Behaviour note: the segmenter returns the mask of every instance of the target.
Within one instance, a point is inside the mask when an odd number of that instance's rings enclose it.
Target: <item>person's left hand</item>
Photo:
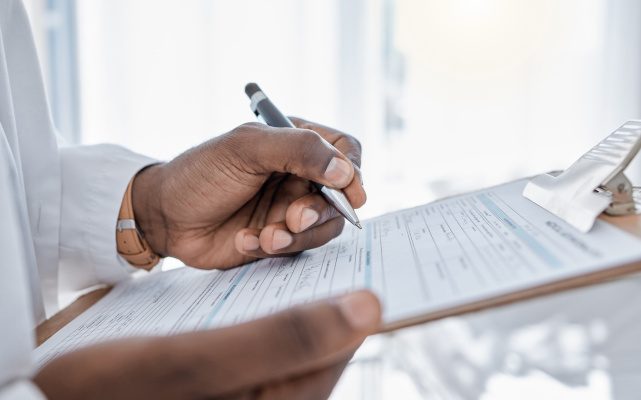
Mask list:
[[[381,307],[377,299],[371,292],[356,292],[336,298],[294,307],[259,319],[214,330],[202,330],[166,336],[132,337],[90,345],[58,356],[42,367],[34,376],[34,382],[50,400],[101,399],[221,399],[230,400],[323,399],[328,398],[347,363],[366,336],[376,333],[380,329]]]
[[[343,190],[353,208],[359,208],[365,203],[366,197],[360,176],[361,151],[359,142],[351,136],[327,127],[298,119],[292,119],[297,128],[273,128],[257,123],[246,124],[184,153],[170,162],[149,167],[136,176],[133,186],[133,205],[137,223],[154,251],[163,256],[172,256],[191,266],[202,268],[229,268],[260,258],[295,253],[322,245],[341,233],[345,219],[317,193],[310,181]]]

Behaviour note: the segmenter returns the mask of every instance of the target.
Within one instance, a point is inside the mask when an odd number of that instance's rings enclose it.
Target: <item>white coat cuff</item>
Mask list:
[[[133,176],[144,167],[157,162],[153,159],[130,151],[122,147],[114,145],[61,147],[62,199],[60,250],[60,287],[62,291],[82,289],[100,283],[112,284],[128,277],[130,273],[137,270],[125,261],[117,252],[115,230],[118,214],[127,185]]]
[[[46,400],[46,398],[33,382],[26,380],[18,380],[0,388],[0,400],[18,399],[31,400]]]

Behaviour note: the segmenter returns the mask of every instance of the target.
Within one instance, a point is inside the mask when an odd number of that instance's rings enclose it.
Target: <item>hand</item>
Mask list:
[[[375,297],[369,292],[357,292],[336,300],[301,307],[243,324],[212,331],[202,331],[166,337],[126,339],[87,347],[64,355],[51,361],[38,372],[33,380],[49,399],[172,399],[176,398],[213,399],[322,399],[327,398],[353,353],[367,335],[375,332],[380,322],[380,307]]]
[[[145,169],[134,179],[133,194],[133,206],[137,222],[153,250],[159,254],[178,258],[188,265],[201,268],[229,268],[260,258],[294,253],[322,245],[338,235],[342,230],[345,219],[318,194],[310,183],[312,181],[343,190],[354,208],[362,207],[366,199],[360,176],[360,145],[356,139],[333,129],[298,119],[292,119],[298,128],[273,128],[257,123],[246,124],[186,152],[170,162]]]

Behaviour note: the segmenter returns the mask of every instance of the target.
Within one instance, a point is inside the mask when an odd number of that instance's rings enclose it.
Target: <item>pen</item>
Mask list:
[[[250,108],[257,117],[262,117],[266,124],[273,127],[288,127],[295,128],[294,124],[285,115],[280,112],[259,87],[256,83],[248,83],[245,88],[245,92],[250,99]],[[327,187],[318,183],[312,182],[328,203],[332,206],[351,223],[360,229],[362,229],[359,219],[343,192],[339,190]]]

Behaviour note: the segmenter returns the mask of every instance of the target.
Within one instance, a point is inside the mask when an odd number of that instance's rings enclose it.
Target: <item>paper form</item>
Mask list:
[[[363,231],[347,225],[341,236],[324,246],[291,258],[264,259],[242,267],[225,271],[205,271],[186,268],[148,275],[118,284],[107,296],[34,351],[38,362],[43,364],[57,355],[94,342],[134,335],[163,335],[229,325],[256,318],[299,304],[363,288],[370,288],[380,297],[384,308],[384,322],[391,323],[437,310],[493,297],[560,279],[641,259],[641,241],[600,220],[589,234],[581,233],[520,195],[527,181],[521,180],[496,187],[393,213],[365,221]]]

